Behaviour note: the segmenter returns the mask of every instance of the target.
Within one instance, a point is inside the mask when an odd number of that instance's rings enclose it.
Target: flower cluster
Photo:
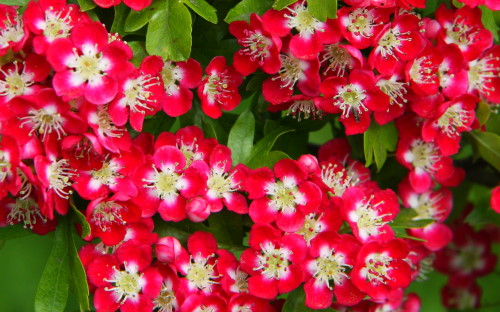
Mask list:
[[[493,45],[493,35],[481,25],[480,1],[463,1],[470,5],[457,10],[440,6],[434,19],[423,18],[409,9],[425,7],[425,0],[346,0],[336,19],[318,20],[308,11],[307,1],[299,0],[282,10],[270,9],[260,16],[253,12],[248,21],[234,21],[228,26],[241,48],[233,54],[232,65],[222,56],[215,56],[204,70],[194,58],[176,63],[151,54],[134,66],[132,48],[117,34],[111,33],[76,5],[56,0],[31,1],[21,16],[14,7],[0,5],[0,227],[19,224],[41,235],[55,230],[59,218],[73,209],[83,214],[90,230],[79,253],[97,311],[280,311],[279,297],[302,287],[308,308],[366,311],[418,311],[421,302],[417,295],[404,293],[411,282],[422,277],[434,256],[436,269],[450,276],[449,285],[442,291],[446,305],[452,308],[477,307],[480,290],[474,279],[490,272],[496,263],[487,236],[462,223],[453,230],[445,222],[453,207],[451,188],[460,185],[465,171],[454,165],[452,157],[459,152],[462,133],[480,127],[475,111],[477,102],[500,103],[500,48]],[[299,118],[337,116],[347,136],[364,133],[375,123],[381,127],[393,121],[398,133],[395,159],[408,171],[396,190],[381,188],[368,168],[353,158],[347,138],[331,139],[319,148],[317,156],[305,153],[296,160],[284,157],[267,168],[234,163],[231,149],[195,125],[173,126],[170,132],[143,132],[146,121],[166,115],[173,120],[196,109],[214,120],[237,107],[242,100],[239,89],[246,77],[261,69],[262,94],[270,112],[288,111]],[[241,229],[249,235],[234,248],[221,242],[209,219],[217,213],[235,215],[244,221]],[[406,226],[406,234],[390,226],[404,215],[417,226]],[[123,1],[131,8],[138,11],[150,5],[152,1]],[[102,8],[118,5],[120,1],[95,1]],[[497,188],[492,199],[493,208],[500,211]],[[182,233],[172,237],[171,230]]]

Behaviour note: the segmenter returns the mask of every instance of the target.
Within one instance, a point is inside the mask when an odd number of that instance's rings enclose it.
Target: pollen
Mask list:
[[[108,111],[108,104],[102,105],[97,108],[97,124],[99,128],[98,131],[103,135],[107,137],[111,137],[118,138],[122,136],[125,130],[117,127],[112,121]]]
[[[341,76],[341,77],[345,75],[347,69],[351,70],[353,68],[352,64],[353,62],[353,58],[346,49],[336,44],[329,44],[331,45],[326,45],[324,49],[325,53],[324,53],[322,58],[321,63],[327,62],[328,64],[326,69],[324,73],[326,75],[330,71],[337,76]]]
[[[142,75],[134,79],[129,79],[125,84],[124,89],[124,100],[126,104],[132,112],[136,112],[145,113],[145,110],[149,110],[152,111],[153,109],[150,105],[155,103],[155,100],[151,99],[152,92],[147,89],[151,87],[160,84],[158,77],[152,77],[149,75]]]
[[[0,151],[0,182],[6,181],[5,180],[9,174],[11,169],[11,164],[9,160],[9,154],[1,150]]]
[[[4,77],[3,79],[0,79],[0,96],[5,97],[5,100],[8,101],[13,98],[17,96],[23,95],[28,89],[28,88],[34,84],[33,78],[33,74],[23,72],[19,73],[18,61],[13,61],[14,69],[9,69],[6,71],[0,69],[0,73],[2,73]]]
[[[220,276],[215,273],[214,267],[216,263],[212,264],[208,264],[209,260],[212,256],[205,258],[200,256],[192,257],[191,255],[191,260],[189,268],[187,270],[186,277],[192,285],[196,287],[201,290],[208,288],[210,288],[212,284],[218,284],[215,280]]]
[[[368,199],[365,198],[356,204],[356,209],[349,214],[349,219],[357,224],[361,236],[364,240],[369,236],[380,234],[379,229],[387,223],[389,222],[383,220],[384,217],[392,215],[391,213],[385,214],[380,214],[376,209],[378,206],[384,204],[383,200],[377,203],[371,203],[375,196],[371,195]]]
[[[349,278],[347,274],[345,273],[347,269],[351,268],[352,266],[346,264],[344,259],[344,255],[335,252],[333,248],[327,252],[322,251],[321,256],[317,258],[314,262],[314,267],[315,271],[313,275],[318,282],[326,284],[329,289],[333,289],[332,283],[335,285],[341,285],[344,279]]]
[[[367,112],[368,110],[363,103],[366,97],[366,91],[360,87],[356,85],[352,84],[348,84],[340,87],[338,94],[333,97],[334,105],[338,106],[342,111],[342,118],[349,118],[351,111],[357,121],[361,120],[359,116],[364,112]]]
[[[20,42],[25,36],[23,24],[22,20],[20,16],[16,14],[16,16],[12,17],[7,14],[5,19],[2,22],[3,26],[0,30],[0,48],[3,49],[9,47],[10,44]]]
[[[295,9],[287,8],[290,11],[291,15],[284,15],[288,20],[288,28],[294,28],[301,34],[299,35],[306,34],[312,34],[316,31],[324,31],[320,28],[322,24],[315,18],[311,14],[308,10],[306,6],[300,3]]]
[[[111,226],[115,224],[122,225],[126,223],[122,218],[122,213],[126,212],[127,208],[113,201],[103,201],[97,205],[94,209],[92,213],[91,218],[94,222],[103,232],[107,232],[111,231]]]
[[[166,168],[162,171],[158,171],[154,165],[153,168],[155,171],[154,176],[150,179],[144,179],[142,180],[148,184],[143,185],[148,188],[153,188],[160,199],[172,200],[174,198],[178,196],[178,190],[183,188],[183,179],[181,179],[181,175],[177,174],[172,168]]]
[[[295,100],[292,104],[288,110],[287,116],[291,114],[299,123],[302,119],[308,119],[312,116],[312,119],[321,118],[323,114],[322,110],[317,107],[313,100]]]
[[[438,153],[437,148],[434,143],[430,142],[424,142],[421,138],[413,141],[410,147],[410,153],[407,155],[405,155],[405,159],[412,163],[415,168],[420,168],[428,172],[433,172],[437,170],[434,165],[441,157]]]
[[[286,88],[293,89],[295,84],[301,77],[303,73],[299,59],[295,58],[282,54],[280,56],[281,63],[281,67],[279,71],[279,76],[272,79],[280,79],[282,82],[281,87]]]
[[[309,245],[312,239],[315,237],[322,231],[323,225],[320,221],[322,214],[318,216],[317,215],[316,213],[311,213],[307,215],[306,215],[304,224],[303,225],[296,233],[303,236],[307,244]]]
[[[124,177],[118,173],[118,170],[122,168],[120,166],[114,162],[104,162],[99,170],[93,170],[91,174],[92,178],[99,181],[101,183],[107,185],[111,185],[116,184],[116,178],[119,178]]]
[[[56,107],[52,105],[48,105],[38,110],[32,109],[28,112],[28,116],[23,117],[19,118],[21,122],[20,128],[28,124],[31,128],[29,135],[31,136],[37,132],[42,136],[42,140],[45,140],[47,134],[56,133],[59,140],[60,139],[67,134],[66,133],[63,127],[63,119]]]
[[[67,199],[72,192],[71,190],[66,190],[67,187],[71,186],[70,178],[77,174],[75,173],[76,169],[68,168],[69,164],[69,161],[65,159],[61,159],[57,161],[53,161],[49,166],[47,170],[49,183],[49,188],[54,190],[55,193],[59,196]]]
[[[16,223],[22,222],[24,228],[29,228],[32,230],[38,219],[44,223],[47,222],[46,217],[41,214],[39,207],[36,201],[30,198],[24,199],[16,198],[15,203],[8,205],[11,209],[6,218],[7,223],[12,225]]]
[[[348,21],[347,30],[352,33],[356,36],[360,36],[365,38],[369,38],[373,36],[373,28],[379,24],[375,22],[375,18],[370,10],[359,8],[349,13]]]
[[[173,290],[172,287],[170,287],[164,283],[163,284],[160,293],[153,301],[153,303],[157,312],[170,312],[177,311],[178,307],[178,304],[177,299]]]
[[[404,107],[402,106],[409,101],[405,97],[407,93],[406,87],[408,83],[399,82],[391,79],[380,79],[376,84],[380,89],[384,93],[389,96],[391,105],[396,105],[400,107]]]
[[[331,196],[342,196],[348,187],[356,185],[360,180],[350,176],[349,176],[345,168],[341,168],[337,165],[328,164],[327,166],[323,165],[321,169],[321,178],[323,182],[329,187],[332,192]]]
[[[124,303],[128,299],[137,300],[140,292],[142,288],[141,281],[141,277],[138,273],[125,271],[120,271],[115,268],[115,272],[112,279],[106,279],[106,281],[114,284],[114,287],[106,287],[105,290],[108,291],[112,291],[116,293],[118,298],[116,302]]]
[[[160,73],[163,81],[164,85],[165,92],[169,95],[172,95],[177,88],[178,90],[178,84],[182,77],[181,76],[181,72],[178,66],[172,62],[168,61],[169,62],[165,62]]]
[[[459,133],[465,131],[469,126],[467,125],[471,124],[474,117],[461,107],[461,103],[457,103],[447,108],[447,109],[444,113],[437,121],[438,126],[440,127],[443,133],[450,137],[458,137]]]
[[[255,60],[259,62],[259,64],[263,64],[263,59],[267,57],[269,53],[268,47],[272,45],[272,41],[260,33],[254,31],[244,30],[244,33],[246,37],[238,42],[245,47],[239,51],[244,54],[250,57],[251,60],[255,61]]]
[[[48,40],[50,42],[58,38],[64,38],[69,37],[69,34],[72,28],[71,24],[72,20],[70,14],[73,8],[69,7],[68,11],[63,15],[63,11],[55,12],[53,11],[54,7],[49,7],[49,9],[45,11],[45,21],[44,25],[43,34]]]
[[[292,252],[284,248],[275,248],[272,242],[268,242],[261,245],[261,255],[257,255],[258,261],[258,266],[253,269],[257,271],[261,269],[261,274],[268,279],[274,279],[278,280],[286,277],[288,273],[288,267],[290,263],[288,260]]]
[[[81,55],[75,47],[73,49],[74,56],[68,62],[68,67],[72,68],[77,76],[82,80],[92,85],[96,85],[100,84],[102,80],[102,76],[106,75],[105,71],[110,67],[110,63],[107,59],[103,57],[102,53],[98,51],[97,45],[94,46],[90,45],[82,45],[82,53]]]
[[[393,258],[386,254],[382,253],[375,253],[368,256],[367,261],[365,261],[366,267],[367,268],[363,268],[363,272],[366,274],[366,278],[368,279],[370,283],[377,284],[387,284],[387,282],[390,278],[388,273],[393,269],[389,266],[393,260]]]
[[[268,186],[269,206],[273,209],[282,213],[288,214],[296,212],[296,206],[305,204],[305,202],[303,194],[299,192],[297,187],[294,182],[289,179],[284,178],[284,181],[278,181]]]
[[[207,182],[208,191],[208,195],[212,195],[213,197],[220,198],[224,197],[228,193],[236,191],[237,187],[233,185],[231,181],[234,175],[230,175],[224,171],[223,167],[218,167],[216,166],[211,169]]]

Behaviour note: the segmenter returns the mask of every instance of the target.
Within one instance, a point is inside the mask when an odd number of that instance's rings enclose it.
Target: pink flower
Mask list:
[[[54,41],[47,50],[47,59],[56,72],[53,79],[53,85],[57,94],[68,100],[75,99],[82,96],[91,103],[99,105],[108,103],[115,97],[118,91],[118,80],[128,75],[133,69],[133,65],[128,62],[130,52],[125,49],[126,45],[108,44],[108,33],[102,24],[95,22],[78,23],[72,30],[69,38],[60,38]]]
[[[251,228],[249,242],[250,248],[245,250],[241,256],[241,266],[242,270],[251,276],[248,280],[248,287],[250,294],[263,299],[274,299],[278,294],[290,292],[299,286],[303,278],[303,272],[300,265],[305,259],[307,252],[306,244],[300,235],[294,234],[283,235],[280,231],[268,225],[260,224],[256,224]]]
[[[210,117],[215,119],[220,117],[222,114],[222,110],[230,111],[237,107],[241,100],[241,96],[238,92],[238,88],[243,80],[242,75],[235,70],[233,66],[227,66],[225,58],[222,56],[216,56],[209,64],[206,69],[207,74],[198,88],[198,94],[200,98],[203,112]]]
[[[238,39],[238,43],[244,47],[235,53],[233,57],[233,65],[242,75],[246,76],[256,71],[259,67],[268,74],[275,74],[279,69],[281,65],[279,54],[281,47],[281,41],[278,36],[272,35],[263,29],[262,19],[253,12],[250,16],[250,24],[245,21],[235,21],[230,24],[229,29],[230,33]]]

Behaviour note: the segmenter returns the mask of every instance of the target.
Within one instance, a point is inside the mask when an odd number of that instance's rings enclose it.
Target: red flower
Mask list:
[[[241,96],[238,92],[238,86],[242,83],[243,79],[242,75],[235,70],[233,66],[227,66],[225,58],[222,56],[216,56],[209,64],[206,69],[207,75],[203,80],[201,84],[198,88],[198,94],[200,98],[203,111],[205,114],[212,118],[219,118],[222,114],[222,110],[230,111],[237,107],[241,100]]]

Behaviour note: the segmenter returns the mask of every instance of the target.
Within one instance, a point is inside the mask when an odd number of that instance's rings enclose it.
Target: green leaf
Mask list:
[[[133,58],[131,62],[137,67],[139,67],[143,59],[147,56],[148,56],[147,52],[145,49],[144,42],[140,41],[130,41],[132,42],[127,42],[127,43],[132,50],[133,52]]]
[[[91,0],[78,0],[78,4],[80,7],[81,11],[85,11],[84,12],[92,9],[96,7],[96,4]]]
[[[240,115],[231,129],[229,133],[227,146],[231,149],[232,153],[232,160],[234,165],[245,162],[251,154],[252,150],[254,137],[255,127],[255,119],[251,111],[247,110]]]
[[[281,10],[286,7],[298,1],[299,0],[276,0],[273,5],[272,8],[276,10]]]
[[[336,18],[337,12],[337,0],[307,0],[307,7],[310,13],[317,19],[323,22],[328,18]]]
[[[494,15],[492,10],[481,4],[480,8],[482,12],[482,22],[485,28],[489,30],[493,35],[495,41],[499,41],[499,31],[500,29],[496,23]]]
[[[183,61],[188,59],[191,51],[191,46],[192,42],[191,38],[192,24],[191,15],[188,9],[182,3],[177,0],[166,0],[152,16],[148,26],[148,30],[146,36],[146,50],[151,55],[158,55],[165,59],[176,61]]]
[[[421,228],[435,221],[431,219],[421,219],[415,220],[413,219],[419,215],[414,209],[409,208],[405,208],[400,210],[399,214],[397,216],[390,225],[393,228]]]
[[[8,5],[11,6],[26,6],[30,0],[0,0],[0,4]]]
[[[69,289],[69,277],[70,270],[68,252],[68,239],[71,234],[68,230],[68,217],[60,217],[55,233],[55,239],[53,247],[48,259],[37,289],[35,297],[35,312],[61,312],[65,310]]]
[[[214,236],[219,244],[223,244],[241,246],[243,237],[242,224],[242,216],[227,210],[223,210],[219,212],[211,214],[209,218],[208,217],[209,230]]]
[[[114,11],[115,11],[113,23],[110,30],[111,33],[117,33],[122,34],[124,31],[124,25],[127,15],[127,14],[130,10],[125,4],[121,3],[120,5],[114,7]]]
[[[131,10],[127,17],[125,21],[124,28],[124,32],[133,32],[138,30],[147,24],[150,20],[153,14],[157,11],[160,5],[164,5],[166,0],[157,0],[153,2],[150,6],[142,10],[138,11]]]
[[[13,225],[8,225],[4,227],[0,227],[0,240],[8,240],[12,239],[21,238],[32,234],[34,233],[25,228],[20,224],[17,224]]]
[[[463,7],[464,5],[464,3],[460,2],[457,0],[452,0],[452,3],[454,7],[459,8]]]
[[[378,170],[380,170],[385,162],[387,155],[387,151],[394,151],[396,147],[397,143],[397,130],[393,122],[381,126],[374,122],[372,122],[369,129],[364,133],[364,155],[365,153],[366,166],[371,166],[373,158],[375,158],[375,162]]]
[[[468,133],[472,137],[473,145],[477,155],[481,156],[483,159],[489,163],[499,171],[500,171],[500,136],[496,134],[489,132],[483,132],[475,130]]]
[[[247,164],[248,165],[253,163],[254,164],[258,162],[260,158],[269,156],[268,154],[278,138],[285,133],[292,131],[294,130],[289,128],[284,127],[280,127],[266,135],[253,146],[252,151],[248,159]],[[251,168],[257,168],[252,165]]]
[[[262,157],[257,157],[248,162],[247,166],[251,168],[256,168],[265,167],[272,168],[279,160],[287,158],[290,159],[290,157],[285,153],[281,151],[272,151],[265,154],[263,154]]]
[[[74,213],[74,218],[77,223],[81,224],[82,228],[82,232],[81,237],[84,238],[90,235],[91,231],[90,225],[87,220],[86,218],[78,208],[71,202],[70,205]]]
[[[225,144],[223,143],[228,141],[227,140],[228,135],[225,129],[221,126],[220,122],[220,118],[219,120],[215,120],[203,114],[201,118],[202,126],[202,128],[207,138],[216,138],[217,140],[220,144]]]
[[[251,13],[255,13],[259,15],[263,14],[266,11],[272,7],[273,1],[271,0],[243,0],[230,10],[224,20],[228,23],[235,21],[241,20],[248,21]]]
[[[89,287],[88,287],[86,274],[84,268],[78,255],[77,249],[74,241],[74,237],[71,233],[71,227],[68,232],[70,233],[69,237],[68,248],[69,260],[69,264],[71,275],[72,286],[72,290],[78,302],[81,311],[86,311],[90,310],[89,297]]]
[[[204,0],[182,0],[182,2],[192,9],[195,12],[206,20],[214,24],[217,24],[218,19],[217,18],[216,9],[209,4]]]
[[[491,114],[491,110],[489,105],[484,101],[480,101],[478,104],[478,106],[476,112],[476,116],[479,122],[480,126],[481,126],[485,125],[487,121],[488,121]]]
[[[287,312],[336,312],[331,308],[319,310],[314,310],[309,308],[305,306],[305,294],[302,287],[299,287],[288,294],[287,298],[283,307],[282,311]]]

